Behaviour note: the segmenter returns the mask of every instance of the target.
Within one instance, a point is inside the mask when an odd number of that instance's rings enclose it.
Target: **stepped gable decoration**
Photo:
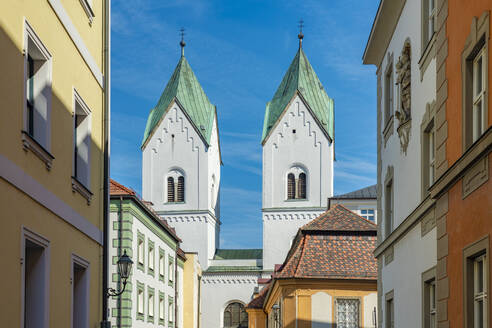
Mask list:
[[[411,123],[411,49],[410,42],[406,40],[401,54],[395,66],[396,67],[397,79],[396,83],[399,87],[399,107],[396,112],[395,115],[399,122],[397,130],[400,140],[401,149],[404,154],[406,154],[407,149],[410,137]]]
[[[150,112],[147,122],[142,143],[142,148],[146,146],[147,141],[153,133],[168,109],[174,99],[189,118],[192,124],[198,133],[208,146],[209,145],[216,108],[209,100],[184,55],[184,51],[185,43],[183,39],[184,33],[182,29],[181,52],[181,57],[177,65],[156,106]]]
[[[377,228],[375,224],[359,216],[338,203],[331,209],[306,225],[300,228],[291,248],[282,267],[274,277],[276,279],[299,278],[351,279],[358,279],[377,280],[377,263],[373,253],[376,246],[376,240]]]
[[[300,41],[298,51],[289,67],[271,101],[267,103],[266,108],[262,136],[262,143],[264,143],[271,130],[282,115],[294,95],[298,92],[306,103],[312,114],[318,122],[324,132],[328,135],[331,140],[334,140],[334,101],[326,93],[323,86],[307,58],[302,48],[302,40],[304,36],[301,31],[298,37]]]

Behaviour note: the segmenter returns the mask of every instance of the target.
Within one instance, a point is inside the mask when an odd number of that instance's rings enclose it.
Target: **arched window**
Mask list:
[[[184,178],[183,176],[179,176],[178,178],[177,193],[177,202],[184,202]]]
[[[175,202],[175,189],[174,178],[172,177],[168,177],[167,180],[167,202]]]
[[[224,328],[248,328],[248,315],[245,310],[244,305],[238,302],[235,302],[228,305],[224,311]]]
[[[287,198],[290,199],[294,199],[295,197],[295,177],[293,173],[289,173],[287,177]]]
[[[304,173],[300,173],[299,175],[298,182],[298,186],[297,184],[298,189],[298,193],[297,198],[301,199],[305,199],[306,197],[306,174]]]

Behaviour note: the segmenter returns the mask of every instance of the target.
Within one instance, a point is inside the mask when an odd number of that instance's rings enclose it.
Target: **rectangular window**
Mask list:
[[[90,276],[89,271],[89,263],[76,255],[72,255],[72,328],[85,328],[89,326],[88,317],[89,319],[89,280]]]
[[[489,239],[488,236],[465,248],[463,253],[464,259],[464,302],[465,328],[477,328],[488,327],[489,313],[488,297],[489,283]]]
[[[149,271],[153,272],[154,270],[154,257],[155,259],[154,252],[154,245],[149,239],[148,244],[149,244],[148,253],[148,267]]]
[[[144,235],[139,232],[137,232],[137,259],[138,263],[137,266],[140,270],[144,271],[144,256],[145,258],[144,249]]]
[[[138,286],[137,297],[137,310],[138,314],[143,315],[144,313],[144,291],[143,286]]]
[[[392,62],[388,66],[385,76],[384,85],[385,100],[384,105],[384,121],[385,127],[389,122],[393,114],[393,101],[394,93],[393,95],[394,90]]]
[[[149,321],[153,322],[154,314],[154,293],[153,289],[148,288],[148,317]]]
[[[159,298],[159,320],[160,324],[163,324],[165,317],[165,298],[163,293],[160,293]]]
[[[431,41],[434,34],[436,30],[436,13],[435,0],[423,0],[422,3],[422,52],[424,52],[428,43]]]
[[[49,300],[48,296],[49,284],[48,268],[49,262],[49,242],[42,237],[25,229],[23,232],[23,250],[24,254],[23,263],[23,272],[24,276],[23,283],[24,294],[23,296],[24,328],[48,328],[48,310]]]
[[[424,130],[422,135],[423,139],[422,148],[423,146],[422,153],[423,157],[422,162],[422,181],[423,185],[422,192],[424,198],[428,193],[428,188],[434,183],[435,177],[435,131],[434,120],[432,119],[427,125]]]
[[[73,132],[74,140],[74,148],[73,152],[74,156],[73,173],[74,178],[81,183],[89,190],[90,184],[90,158],[91,136],[91,113],[89,109],[77,92],[74,90],[74,128]]]
[[[437,328],[436,302],[436,282],[435,277],[436,271],[435,267],[427,271],[422,274],[422,280],[423,284],[422,295],[423,299],[422,302],[423,328]]]
[[[393,180],[391,180],[386,184],[385,191],[385,196],[384,194],[385,200],[385,235],[387,238],[392,231],[393,229]]]
[[[359,327],[360,307],[360,303],[358,299],[336,299],[336,316],[337,328],[344,328]]]
[[[375,210],[373,209],[361,209],[360,212],[362,217],[363,217],[368,220],[372,222],[375,222]]]
[[[392,297],[386,299],[385,327],[388,328],[394,328],[394,301]]]
[[[487,78],[485,61],[485,48],[483,47],[478,53],[473,60],[473,76],[472,80],[473,84],[473,95],[472,118],[472,142],[474,142],[481,136],[485,129],[484,111],[485,91],[485,86],[486,84],[485,79]]]
[[[168,268],[169,282],[171,285],[174,279],[174,262],[172,257],[169,257],[168,262]]]
[[[174,310],[173,301],[172,297],[169,297],[168,304],[168,319],[169,323],[173,323],[174,317]]]
[[[160,249],[159,256],[159,277],[162,281],[164,278],[165,272],[165,255],[164,251]]]

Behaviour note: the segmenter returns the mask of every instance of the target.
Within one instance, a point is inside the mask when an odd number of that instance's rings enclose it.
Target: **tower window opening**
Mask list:
[[[297,186],[297,198],[301,199],[305,199],[306,197],[306,174],[304,173],[300,173],[299,176]]]
[[[178,178],[177,195],[177,202],[184,202],[184,178],[185,177],[181,176],[179,177]]]
[[[292,132],[294,134],[296,134],[296,129],[293,129]]]
[[[295,177],[293,173],[289,173],[287,178],[287,198],[290,199],[294,199],[295,197]]]
[[[174,178],[172,177],[168,177],[167,182],[167,192],[168,190],[167,197],[167,201],[170,203],[175,202],[175,189]]]

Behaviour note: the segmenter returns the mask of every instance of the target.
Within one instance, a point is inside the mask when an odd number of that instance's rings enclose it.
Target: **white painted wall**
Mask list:
[[[169,255],[176,259],[175,251],[149,229],[137,218],[133,215],[132,235],[133,233],[132,248],[134,264],[132,270],[132,274],[128,281],[131,285],[132,291],[132,308],[131,312],[132,322],[132,327],[139,328],[145,328],[157,326],[159,321],[158,317],[159,311],[159,291],[164,292],[165,296],[165,325],[167,328],[169,315],[167,304],[168,296],[175,298],[174,287],[168,285],[168,264]],[[137,302],[137,280],[145,285],[144,296],[144,321],[136,320]],[[144,260],[144,264],[145,273],[138,269],[137,259],[138,249],[138,239],[137,230],[144,234],[145,238]],[[154,324],[147,322],[148,308],[147,302],[148,298],[147,287],[154,288]],[[117,250],[113,247],[109,247],[109,279],[110,287],[117,287],[112,281],[112,274],[117,273],[117,266],[112,264],[112,260],[113,256],[117,256]],[[148,273],[148,238],[154,242],[154,277]],[[159,247],[165,251],[165,277],[164,281],[159,281]],[[110,227],[113,227],[113,223],[118,221],[118,212],[110,212]],[[118,237],[118,232],[111,228],[110,235],[110,241]],[[115,308],[117,305],[116,299],[110,298],[108,307]],[[112,326],[116,327],[116,318],[110,317]]]
[[[333,319],[332,308],[332,296],[325,292],[317,292],[311,296],[311,312],[312,328],[332,328]]]
[[[202,322],[201,327],[208,328],[219,328],[223,327],[223,314],[227,305],[235,301],[239,301],[245,305],[251,301],[254,290],[257,285],[257,281],[260,276],[259,273],[248,273],[220,274],[204,273],[202,280]]]
[[[332,199],[330,200],[332,208],[335,204],[341,204],[352,211],[359,215],[362,215],[361,210],[364,209],[370,209],[374,210],[375,222],[377,225],[377,200],[375,199]]]
[[[199,252],[200,262],[204,268],[208,267],[208,260],[212,258],[219,243],[219,220],[220,212],[218,199],[220,182],[220,161],[217,126],[214,120],[209,148],[206,145],[180,107],[173,100],[169,111],[165,113],[161,122],[156,129],[142,152],[143,159],[142,168],[142,191],[144,199],[152,201],[154,209],[172,226],[183,241],[182,249],[187,252]],[[167,203],[167,175],[174,170],[181,172],[185,178],[185,201],[181,203]]]
[[[434,102],[436,95],[436,59],[432,59],[422,80],[420,76],[419,61],[421,57],[421,1],[406,1],[380,68],[383,77],[387,67],[389,54],[393,54],[395,65],[403,48],[405,40],[409,39],[411,44],[411,113],[412,117],[410,141],[408,146],[406,155],[400,151],[400,143],[397,132],[398,120],[394,120],[394,130],[385,147],[383,136],[381,142],[381,174],[378,178],[380,187],[384,192],[384,181],[389,166],[394,166],[394,229],[404,221],[407,217],[422,201],[421,188],[421,122],[426,109],[426,104]],[[422,297],[421,292],[421,274],[436,265],[436,233],[435,228],[421,238],[421,227],[420,222],[394,245],[394,260],[387,265],[380,267],[382,278],[382,290],[379,291],[383,301],[382,316],[384,327],[385,310],[384,295],[389,291],[394,290],[395,327],[414,327],[421,326]],[[383,192],[381,201],[383,205],[380,221],[384,235],[384,205],[386,196]],[[397,111],[398,97],[397,86],[394,86],[394,111]],[[381,104],[380,108],[384,112],[384,80],[381,81],[382,91]]]
[[[265,270],[273,270],[275,264],[283,263],[292,241],[299,228],[325,211],[327,207],[327,199],[333,195],[333,145],[318,125],[300,97],[295,96],[293,100],[270,134],[263,146],[263,264]],[[287,200],[287,174],[292,167],[301,167],[307,175],[305,200]]]
[[[373,321],[373,313],[375,308],[377,314],[377,292],[375,292],[363,297],[362,302],[363,302],[362,306],[363,316],[363,327],[368,328],[375,328],[376,326]],[[377,324],[377,319],[376,322]]]

